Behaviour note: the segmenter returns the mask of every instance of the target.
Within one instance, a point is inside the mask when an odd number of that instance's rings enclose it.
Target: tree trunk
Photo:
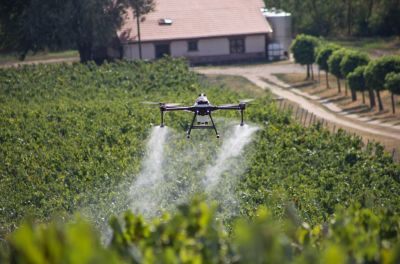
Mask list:
[[[379,111],[383,111],[384,110],[380,94],[380,91],[378,90],[376,90],[378,101],[379,107]]]
[[[81,63],[85,63],[91,60],[92,60],[92,45],[90,44],[78,44],[78,49],[80,57],[80,61]]]
[[[320,76],[321,70],[319,66],[318,67],[318,81],[320,84]]]
[[[347,83],[345,80],[345,96],[349,95],[348,94],[348,90]]]
[[[141,40],[140,25],[140,16],[138,15],[136,15],[137,24],[138,40],[139,53],[139,57],[142,61],[142,45]]]
[[[347,32],[348,36],[351,36],[352,20],[353,15],[352,12],[352,0],[347,0]]]
[[[357,95],[355,90],[353,89],[351,89],[351,94],[352,100],[353,102],[357,100]]]
[[[361,91],[362,95],[362,99],[364,105],[365,103],[365,95],[364,91]]]
[[[370,107],[371,109],[375,107],[376,106],[375,97],[373,90],[370,88],[368,90],[370,101]]]
[[[337,79],[338,93],[341,93],[341,87],[340,80],[338,77]]]
[[[314,74],[313,65],[311,64],[310,68],[311,66],[311,78],[314,82]]]
[[[328,71],[324,72],[326,73],[326,83],[327,89],[330,89],[329,80],[328,75]]]
[[[394,93],[391,93],[392,108],[392,111],[394,115],[395,113],[395,97]]]
[[[307,64],[307,81],[310,77],[310,66],[311,65]]]

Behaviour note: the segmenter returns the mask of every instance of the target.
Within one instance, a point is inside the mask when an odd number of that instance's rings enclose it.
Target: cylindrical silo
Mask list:
[[[292,18],[291,14],[278,9],[273,8],[271,9],[263,9],[263,13],[267,20],[270,24],[273,30],[272,35],[270,40],[270,44],[279,44],[282,48],[282,56],[285,57],[290,53],[290,47],[292,40]]]

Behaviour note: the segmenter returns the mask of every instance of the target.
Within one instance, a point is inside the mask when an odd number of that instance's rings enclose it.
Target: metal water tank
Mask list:
[[[290,46],[292,42],[292,18],[291,14],[283,11],[279,9],[271,8],[270,9],[264,8],[262,11],[267,20],[271,26],[273,31],[270,43],[277,44],[281,44],[282,46],[284,56],[287,57],[290,52]]]

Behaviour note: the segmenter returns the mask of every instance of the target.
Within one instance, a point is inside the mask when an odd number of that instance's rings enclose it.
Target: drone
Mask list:
[[[180,104],[168,103],[142,102],[148,104],[158,104],[161,114],[161,122],[160,127],[164,127],[164,113],[172,111],[184,111],[194,113],[193,118],[190,126],[187,132],[187,138],[190,138],[191,131],[194,129],[212,129],[216,132],[216,137],[219,138],[220,137],[212,117],[212,112],[219,110],[236,110],[240,111],[241,119],[240,126],[244,126],[244,110],[246,109],[246,105],[254,99],[245,99],[240,101],[239,104],[227,104],[218,106],[212,105],[208,99],[207,100],[206,94],[203,93],[198,96],[193,106],[180,106]]]

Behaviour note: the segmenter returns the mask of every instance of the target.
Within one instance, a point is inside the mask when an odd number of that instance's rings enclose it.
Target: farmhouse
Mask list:
[[[202,63],[228,61],[264,59],[267,55],[267,48],[272,32],[271,27],[262,11],[264,4],[262,0],[157,0],[155,11],[148,14],[140,20],[140,33],[142,45],[142,58],[148,60],[156,59],[168,55],[175,57],[185,57],[193,63]],[[130,9],[123,27],[117,32],[122,48],[122,58],[127,59],[140,59],[139,52],[137,23]]]

